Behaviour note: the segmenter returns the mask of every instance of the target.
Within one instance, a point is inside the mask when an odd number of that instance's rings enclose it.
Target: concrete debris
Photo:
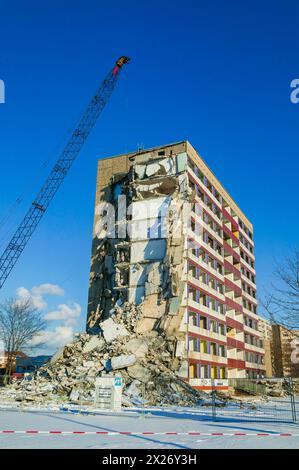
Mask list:
[[[82,353],[85,354],[89,353],[95,350],[96,350],[100,351],[104,349],[105,345],[105,340],[96,336],[92,336],[85,344],[82,350]]]
[[[97,335],[79,334],[73,343],[66,346],[53,361],[43,366],[29,377],[25,377],[21,382],[15,381],[3,390],[6,396],[10,396],[13,400],[25,403],[45,404],[54,399],[58,402],[64,401],[92,404],[95,396],[95,382],[97,378],[106,376],[115,373],[123,378],[125,402],[126,406],[139,404],[156,405],[168,405],[191,406],[197,404],[206,397],[205,393],[196,391],[177,377],[177,371],[180,366],[180,360],[175,358],[176,344],[175,337],[168,337],[162,332],[152,331],[141,333],[136,332],[138,320],[138,307],[125,303],[123,307],[117,306],[112,313],[113,317],[100,323],[101,332]]]
[[[105,321],[101,323],[100,322],[100,327],[103,333],[103,334],[105,341],[109,343],[115,340],[119,337],[122,336],[126,336],[129,334],[125,327],[123,325],[117,324],[110,318]]]
[[[136,356],[133,354],[129,355],[122,355],[114,357],[111,360],[111,364],[112,370],[122,369],[133,365],[136,361]]]

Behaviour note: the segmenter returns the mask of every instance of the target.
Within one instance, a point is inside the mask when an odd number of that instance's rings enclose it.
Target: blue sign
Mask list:
[[[120,377],[118,377],[114,379],[114,383],[115,387],[121,387],[122,385],[122,378]]]

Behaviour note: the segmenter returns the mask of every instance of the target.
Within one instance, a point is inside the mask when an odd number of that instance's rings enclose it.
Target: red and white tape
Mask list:
[[[299,433],[231,433],[219,433],[189,432],[151,432],[147,431],[143,432],[109,431],[61,431],[23,430],[0,430],[0,434],[30,434],[34,435],[38,434],[49,435],[96,435],[111,436],[128,435],[132,435],[141,436],[152,435],[179,436],[212,436],[216,437],[223,436],[232,436],[236,437],[253,436],[283,437],[298,437]]]

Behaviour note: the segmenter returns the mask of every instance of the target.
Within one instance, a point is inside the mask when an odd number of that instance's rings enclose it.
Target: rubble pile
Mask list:
[[[21,383],[16,382],[10,386],[10,392],[14,394],[14,400],[19,401],[42,403],[55,397],[73,402],[93,402],[95,391],[95,378],[110,374],[123,377],[124,386],[124,404],[128,406],[141,404],[154,405],[172,405],[191,406],[199,403],[205,394],[196,391],[177,376],[181,363],[180,359],[175,356],[176,342],[174,337],[166,337],[164,333],[153,330],[145,333],[136,333],[136,326],[138,319],[138,307],[126,304],[123,308],[117,307],[109,318],[100,323],[100,331],[98,335],[78,334],[75,341],[56,353],[50,362],[34,373],[30,381],[24,379]]]

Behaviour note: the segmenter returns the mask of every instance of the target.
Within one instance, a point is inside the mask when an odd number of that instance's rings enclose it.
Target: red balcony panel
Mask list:
[[[229,327],[237,329],[239,331],[244,331],[244,325],[241,323],[227,316],[226,317],[226,323]]]
[[[227,271],[232,272],[239,280],[241,276],[241,273],[239,269],[238,269],[232,264],[229,261],[225,260],[224,261],[224,266]]]
[[[228,358],[228,367],[241,369],[245,369],[245,361],[234,359]]]
[[[228,347],[232,347],[240,349],[244,349],[244,342],[234,339],[236,338],[232,338],[228,336],[227,337],[227,345]]]
[[[225,302],[227,306],[241,313],[243,312],[242,305],[239,304],[233,300],[227,297],[225,297]]]
[[[229,279],[225,278],[225,286],[226,286],[232,289],[238,296],[241,295],[242,295],[242,289],[235,284],[231,281]]]

